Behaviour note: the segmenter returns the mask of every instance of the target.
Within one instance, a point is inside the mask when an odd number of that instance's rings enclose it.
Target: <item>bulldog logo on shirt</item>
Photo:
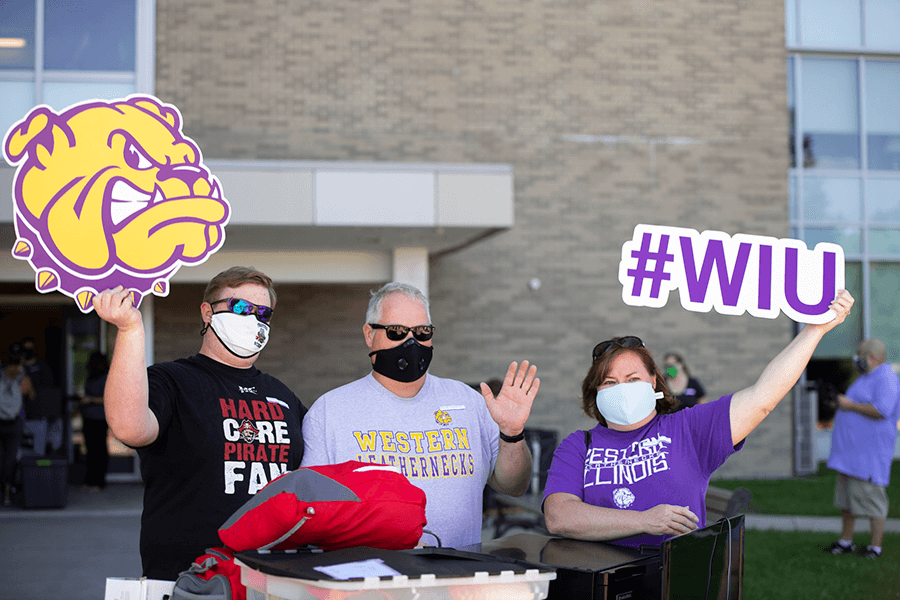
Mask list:
[[[151,96],[133,95],[124,100],[80,102],[57,113],[50,106],[38,105],[7,131],[2,148],[7,162],[17,168],[12,191],[16,237],[12,251],[14,258],[28,261],[36,273],[36,289],[43,294],[57,290],[73,298],[84,313],[92,310],[92,299],[96,293],[120,285],[131,291],[135,307],[146,292],[165,297],[169,290],[168,281],[182,265],[201,264],[222,245],[230,210],[217,179],[203,165],[199,146],[181,133],[182,119],[178,109]]]
[[[613,498],[617,507],[621,509],[625,509],[631,506],[635,500],[634,494],[627,488],[616,488],[613,493]]]
[[[434,412],[435,421],[439,424],[443,426],[449,425],[452,421],[451,415],[447,412],[440,409]]]

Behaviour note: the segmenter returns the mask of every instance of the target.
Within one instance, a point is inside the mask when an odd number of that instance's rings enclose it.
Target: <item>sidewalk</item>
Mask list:
[[[0,506],[0,579],[3,583],[0,598],[32,599],[61,598],[68,600],[103,600],[107,577],[139,577],[141,573],[139,541],[143,485],[118,483],[109,485],[104,491],[89,493],[78,486],[68,486],[67,505],[63,508],[39,508],[25,509],[15,503],[9,507]]]
[[[69,486],[68,504],[63,508],[25,509],[15,505],[11,507],[0,507],[0,519],[15,518],[89,517],[94,516],[140,516],[142,508],[143,485],[138,483],[112,483],[103,491],[92,493],[86,491],[77,486]],[[825,517],[780,515],[746,514],[746,529],[754,530],[828,532],[841,533],[841,520],[838,515]],[[889,519],[884,530],[888,533],[900,533],[900,519]],[[869,531],[869,520],[862,518],[857,520],[856,531]]]
[[[91,492],[74,485],[69,485],[67,505],[62,508],[24,508],[14,499],[13,505],[9,507],[0,506],[0,519],[9,518],[39,518],[109,516],[141,516],[144,486],[139,483],[111,483],[103,491]]]
[[[745,524],[747,530],[796,531],[841,533],[841,520],[840,516],[830,517],[775,515],[747,514]],[[885,533],[900,533],[900,519],[888,519],[885,528]],[[869,532],[869,519],[861,518],[856,521],[855,532]]]

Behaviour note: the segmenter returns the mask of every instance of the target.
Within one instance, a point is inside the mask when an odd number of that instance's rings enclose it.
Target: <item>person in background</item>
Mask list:
[[[691,407],[706,402],[705,390],[699,380],[692,376],[682,356],[673,352],[669,352],[664,355],[664,364],[666,371],[666,382],[670,392],[677,400],[676,411]]]
[[[705,526],[705,497],[712,473],[743,445],[745,438],[765,419],[797,382],[819,342],[827,332],[844,321],[854,301],[850,294],[841,289],[829,306],[835,316],[825,324],[806,324],[789,344],[767,365],[754,385],[714,401],[671,414],[674,402],[660,370],[639,338],[632,336],[609,339],[594,347],[591,366],[582,384],[582,409],[599,422],[591,431],[576,431],[563,440],[555,452],[545,488],[543,509],[550,534],[592,541],[608,541],[625,546],[658,545],[669,538]]]
[[[64,445],[65,431],[64,422],[65,416],[69,411],[63,399],[61,388],[56,385],[54,373],[46,362],[37,355],[34,337],[29,336],[22,339],[23,356],[22,365],[31,382],[34,389],[34,399],[27,405],[25,418],[41,421],[46,429],[46,440],[49,452],[60,454],[65,453]]]
[[[51,388],[55,386],[55,382],[53,373],[49,366],[44,360],[37,356],[34,337],[29,336],[22,339],[21,344],[23,351],[23,357],[22,364],[23,368],[30,379],[33,387],[37,390],[43,388]]]
[[[217,529],[271,480],[299,466],[303,452],[302,421],[307,409],[286,385],[253,366],[269,338],[276,297],[271,278],[251,267],[233,267],[214,276],[205,289],[199,309],[202,324],[200,352],[192,357],[146,366],[143,316],[132,304],[132,294],[120,286],[97,295],[92,303],[99,316],[118,328],[113,356],[104,394],[106,418],[116,438],[138,450],[145,487],[141,525],[140,549],[144,577],[173,581],[210,547],[222,546]]]
[[[94,352],[89,356],[87,377],[84,395],[81,399],[80,412],[82,419],[82,428],[86,449],[86,470],[84,484],[87,490],[93,492],[105,489],[109,458],[107,442],[108,425],[106,419],[104,407],[104,390],[109,370],[109,364],[105,354],[98,352]]]
[[[856,549],[853,540],[856,518],[869,517],[871,530],[871,543],[860,552],[865,558],[881,557],[885,523],[889,506],[887,493],[900,413],[900,380],[886,360],[887,354],[884,342],[873,338],[861,342],[853,359],[854,365],[860,375],[848,389],[846,395],[838,394],[838,409],[835,415],[831,449],[827,466],[838,472],[833,504],[842,511],[842,532],[840,538],[825,550],[833,554],[853,553]]]
[[[7,360],[0,370],[0,487],[2,487],[2,501],[4,506],[10,506],[15,480],[15,473],[18,462],[18,454],[22,438],[24,422],[24,400],[33,398],[35,393],[30,380],[22,366],[23,352],[21,344],[15,343],[9,347]]]

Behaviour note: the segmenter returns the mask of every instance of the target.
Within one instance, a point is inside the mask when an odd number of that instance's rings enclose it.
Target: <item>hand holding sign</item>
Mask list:
[[[93,307],[100,318],[116,326],[119,331],[126,331],[136,328],[142,328],[142,317],[140,311],[134,307],[132,294],[120,286],[113,289],[104,291],[93,297]]]
[[[741,234],[732,237],[720,231],[697,232],[691,229],[641,224],[635,227],[633,239],[623,245],[618,279],[623,286],[623,301],[628,305],[660,308],[666,304],[669,292],[678,290],[682,306],[693,312],[708,312],[713,309],[722,314],[739,315],[748,312],[753,316],[773,319],[782,311],[794,321],[808,323],[827,323],[835,317],[835,312],[828,307],[839,289],[844,287],[844,250],[836,244],[821,243],[810,251],[802,241]]]

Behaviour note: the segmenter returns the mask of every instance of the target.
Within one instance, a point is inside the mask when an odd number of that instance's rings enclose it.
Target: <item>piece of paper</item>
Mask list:
[[[386,577],[401,576],[402,574],[385,564],[382,559],[368,559],[370,560],[359,561],[328,566],[314,567],[314,569],[323,573],[337,580],[348,580],[354,578],[377,577]]]

